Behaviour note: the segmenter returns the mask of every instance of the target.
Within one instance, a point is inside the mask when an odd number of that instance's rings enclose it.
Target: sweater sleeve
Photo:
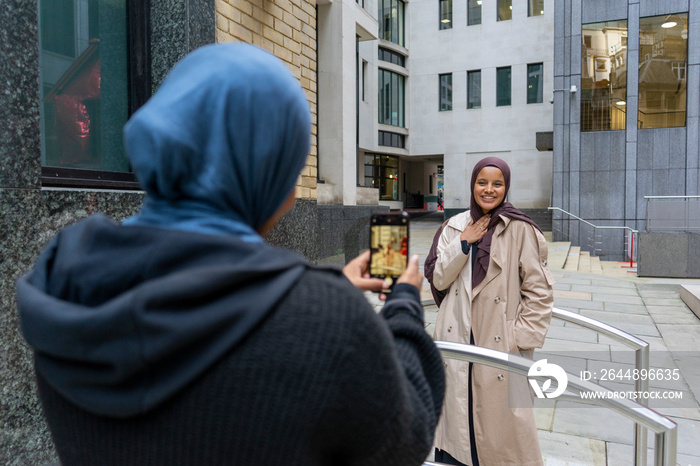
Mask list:
[[[359,313],[363,322],[358,322],[361,331],[357,332],[344,357],[341,390],[338,399],[345,400],[342,410],[344,426],[350,433],[345,438],[343,463],[358,466],[391,466],[420,465],[426,458],[433,444],[434,433],[441,410],[444,393],[444,371],[439,351],[424,328],[423,313],[417,288],[406,284],[397,284],[380,315]]]

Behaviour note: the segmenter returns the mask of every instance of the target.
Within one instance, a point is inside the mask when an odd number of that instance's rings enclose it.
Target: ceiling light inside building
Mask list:
[[[667,21],[660,26],[663,28],[671,28],[676,26],[677,24],[677,22],[673,21]]]
[[[441,22],[444,23],[449,23],[452,22],[448,19],[442,19]]]
[[[482,0],[477,0],[477,5],[481,5],[482,4]]]
[[[621,100],[617,102],[616,101],[616,105],[621,106],[625,106],[626,104],[626,102]]]

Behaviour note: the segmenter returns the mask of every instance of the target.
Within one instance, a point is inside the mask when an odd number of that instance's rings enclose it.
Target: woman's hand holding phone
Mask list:
[[[367,250],[348,263],[343,269],[343,273],[354,286],[359,289],[365,291],[379,291],[389,286],[382,278],[371,278],[369,272],[370,251]]]
[[[403,274],[398,278],[397,283],[407,283],[413,285],[420,291],[421,289],[424,277],[420,271],[419,262],[419,255],[413,255],[408,262],[407,267]]]
[[[343,269],[343,273],[355,287],[363,291],[379,291],[388,288],[389,284],[382,279],[378,278],[371,278],[369,275],[369,265],[370,255],[369,251],[365,251],[347,264]],[[413,255],[408,262],[407,267],[403,274],[398,278],[397,283],[407,283],[413,285],[420,291],[424,278],[420,271],[418,255]],[[386,296],[380,295],[380,299]]]

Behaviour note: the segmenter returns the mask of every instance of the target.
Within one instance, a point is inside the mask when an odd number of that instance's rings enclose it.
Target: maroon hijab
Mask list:
[[[503,174],[505,185],[505,192],[504,201],[489,212],[491,216],[489,220],[487,232],[478,244],[478,252],[475,259],[476,263],[473,268],[472,283],[472,288],[476,288],[485,277],[489,266],[491,243],[496,224],[498,224],[500,215],[513,219],[525,221],[541,231],[538,225],[528,216],[516,208],[510,203],[505,201],[510,185],[510,169],[507,163],[501,159],[496,157],[487,157],[478,162],[474,167],[471,178],[471,192],[470,213],[474,223],[484,215],[481,208],[476,201],[473,190],[477,177],[480,172],[484,167],[491,166],[499,169]]]

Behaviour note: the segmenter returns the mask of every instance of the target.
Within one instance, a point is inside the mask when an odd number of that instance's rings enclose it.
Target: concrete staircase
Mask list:
[[[570,271],[575,271],[598,274],[603,274],[603,265],[598,257],[593,256],[587,251],[581,251],[581,248],[577,246],[571,246],[571,242],[548,242],[549,258],[549,265],[550,269],[560,269]]]

